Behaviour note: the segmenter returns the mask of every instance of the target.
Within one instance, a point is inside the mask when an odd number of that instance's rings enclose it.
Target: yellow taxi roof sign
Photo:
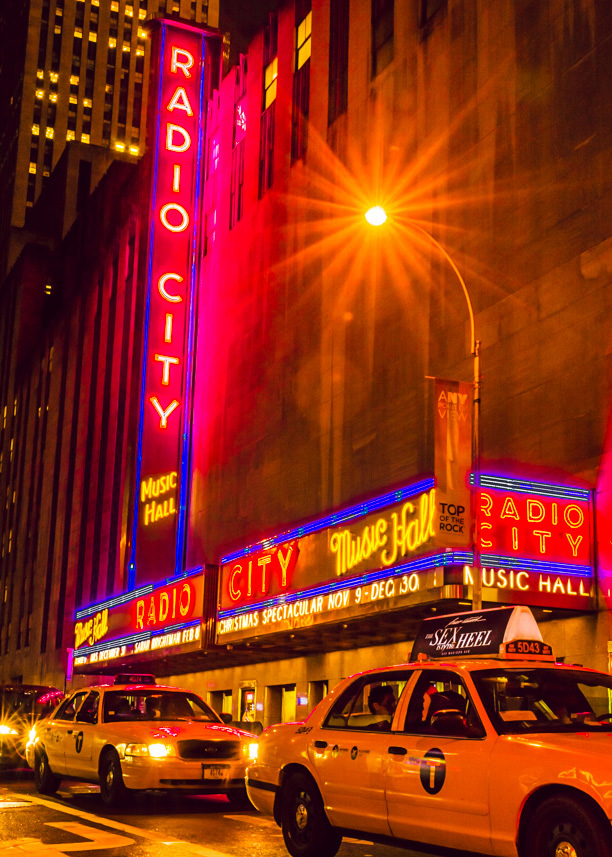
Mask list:
[[[511,606],[477,611],[472,611],[433,617],[423,621],[412,648],[411,660],[457,657],[499,657],[546,660],[553,660],[552,648],[544,643],[537,623],[530,609],[525,606]]]

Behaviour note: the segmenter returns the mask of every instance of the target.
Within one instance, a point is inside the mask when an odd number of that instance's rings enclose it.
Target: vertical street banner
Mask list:
[[[436,490],[435,541],[437,545],[452,547],[468,547],[471,542],[471,495],[469,483],[472,451],[472,386],[468,383],[435,378],[434,383],[434,466]]]
[[[200,226],[203,138],[206,113],[205,76],[209,40],[218,38],[196,27],[163,20],[158,25],[151,98],[155,100],[152,145],[152,161],[147,264],[147,279],[134,518],[129,581],[130,587],[152,583],[181,572],[189,480],[190,407],[195,300],[198,281],[198,242]]]

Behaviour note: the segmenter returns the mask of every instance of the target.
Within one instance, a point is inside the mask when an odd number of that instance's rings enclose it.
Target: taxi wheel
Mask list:
[[[540,806],[529,823],[526,832],[523,851],[524,857],[612,857],[612,848],[609,825],[604,825],[596,815],[578,801],[566,797],[560,796],[545,802]]]
[[[34,777],[37,790],[40,794],[51,795],[56,793],[61,782],[60,778],[54,775],[50,767],[47,755],[43,749],[36,753],[34,769]]]
[[[127,790],[123,782],[120,760],[116,751],[112,750],[106,752],[100,762],[99,775],[100,773],[100,792],[102,801],[106,807],[112,807],[116,806],[127,797]]]
[[[297,773],[290,777],[283,789],[281,815],[281,827],[286,847],[292,857],[334,857],[340,846],[342,837],[330,824],[325,813],[322,799],[314,781],[305,774]]]

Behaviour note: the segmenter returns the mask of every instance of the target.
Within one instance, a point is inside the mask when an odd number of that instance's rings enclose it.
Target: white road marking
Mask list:
[[[124,836],[99,830],[77,822],[48,822],[47,826],[55,827],[81,837],[86,841],[66,843],[45,843],[41,840],[31,837],[25,837],[4,844],[2,853],[22,857],[26,855],[30,857],[56,857],[56,855],[64,855],[72,851],[91,851],[135,844],[135,840]]]
[[[96,824],[160,843],[169,846],[177,846],[177,851],[180,847],[182,853],[199,857],[234,857],[228,853],[180,840],[169,839],[163,834],[94,815],[86,812],[35,796],[28,795],[26,799],[31,802]],[[14,851],[15,855],[31,857],[30,852]],[[56,857],[56,855],[46,850],[43,857]]]

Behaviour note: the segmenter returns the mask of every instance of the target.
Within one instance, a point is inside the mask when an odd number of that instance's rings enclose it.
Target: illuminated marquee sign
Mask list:
[[[161,20],[158,35],[155,131],[153,141],[150,215],[138,462],[129,586],[158,581],[181,569],[185,525],[190,416],[191,356],[193,348],[195,299],[198,279],[198,246],[203,142],[205,115],[205,73],[209,41],[218,37],[197,28]]]
[[[74,627],[74,663],[76,667],[99,663],[113,659],[158,652],[160,648],[173,648],[186,646],[199,649],[203,611],[204,573],[200,570],[193,574],[155,586],[149,585],[113,598],[76,612]]]
[[[587,490],[481,475],[478,492],[479,548],[483,565],[492,564],[487,559],[495,557],[495,564],[512,564],[512,558],[519,558],[579,573],[590,568],[592,563],[592,517],[591,494]]]
[[[439,522],[440,501],[430,479],[287,532],[224,558],[220,582],[217,640],[221,643],[306,627],[448,598],[463,599],[479,573],[482,578],[485,601],[578,610],[593,610],[591,495],[587,490],[480,475],[481,567],[473,568],[473,551],[456,549],[444,543],[445,533]]]
[[[362,505],[359,512],[350,509],[329,518],[330,523],[335,517],[336,526],[326,526],[328,518],[283,535],[276,544],[255,546],[240,555],[224,558],[220,578],[220,606],[222,610],[258,603],[264,599],[302,590],[319,583],[353,577],[371,569],[395,567],[408,557],[420,555],[433,546],[435,505],[435,490],[431,479],[386,496],[386,503],[377,500]]]

